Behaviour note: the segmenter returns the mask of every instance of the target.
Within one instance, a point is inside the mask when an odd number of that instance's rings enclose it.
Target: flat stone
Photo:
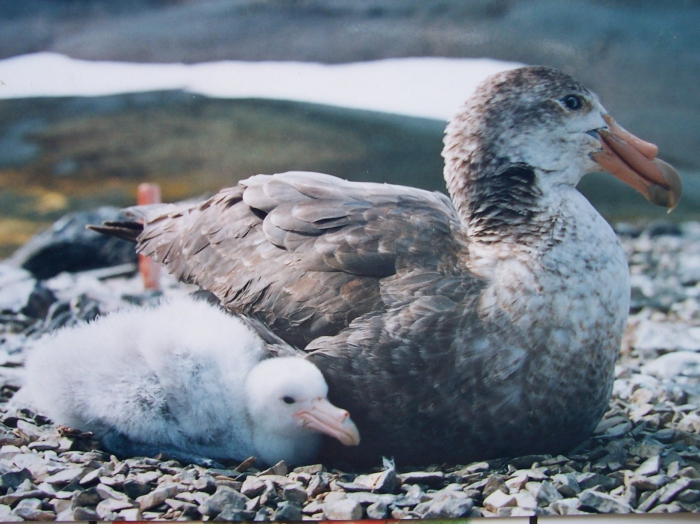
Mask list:
[[[25,468],[29,470],[35,482],[43,482],[48,475],[45,461],[38,455],[32,454],[22,454],[14,457],[12,462],[20,469]]]
[[[142,521],[142,514],[139,507],[134,508],[129,508],[122,510],[117,515],[122,519],[126,521]]]
[[[265,491],[265,482],[262,480],[254,476],[248,476],[244,481],[241,488],[240,492],[247,497],[251,498],[257,496],[261,494]]]
[[[534,463],[541,463],[544,461],[552,458],[552,456],[548,454],[542,455],[526,455],[514,458],[508,464],[512,466],[517,470],[530,469]]]
[[[263,481],[269,481],[273,483],[282,488],[287,485],[293,483],[293,482],[285,476],[279,475],[262,475],[262,474],[257,477]]]
[[[95,486],[96,493],[104,500],[108,499],[123,500],[129,500],[127,495],[112,488],[104,484],[99,484]]]
[[[660,456],[656,455],[645,460],[635,471],[635,475],[645,476],[649,476],[658,474],[660,470]]]
[[[486,498],[483,502],[483,506],[488,510],[494,513],[497,513],[499,508],[511,506],[516,506],[517,502],[516,498],[512,495],[508,495],[500,490],[496,490]]]
[[[331,477],[328,473],[320,472],[314,475],[311,479],[307,487],[307,493],[309,498],[312,498],[316,496],[329,490],[330,483]]]
[[[151,486],[147,483],[141,482],[135,478],[128,478],[124,483],[122,487],[125,495],[131,499],[135,499],[141,496],[148,494],[152,490]]]
[[[433,485],[440,484],[445,480],[445,475],[441,471],[431,472],[417,471],[419,472],[410,472],[397,475],[403,484],[420,484]]]
[[[87,486],[98,483],[101,477],[107,473],[101,468],[97,468],[92,470],[87,473],[78,481],[81,486]]]
[[[24,468],[14,472],[10,472],[0,475],[0,487],[6,490],[9,488],[16,490],[19,485],[26,480],[30,480],[32,476],[31,472],[28,469]]]
[[[597,486],[601,486],[608,491],[622,485],[622,482],[618,479],[595,473],[587,472],[575,476],[576,479],[581,489],[584,490],[592,488]]]
[[[684,508],[677,502],[673,502],[669,504],[662,504],[655,507],[648,512],[652,514],[665,513],[679,513],[684,512]]]
[[[573,474],[557,474],[552,477],[553,486],[565,497],[574,497],[580,493],[581,488]]]
[[[397,508],[405,508],[414,506],[425,501],[424,496],[426,500],[427,498],[418,484],[408,485],[408,488],[406,492],[395,497],[392,505]]]
[[[427,519],[456,518],[464,517],[469,514],[474,505],[473,500],[469,498],[445,498],[441,499],[435,500],[430,504],[428,511],[422,516]]]
[[[323,464],[314,464],[310,465],[295,467],[293,470],[294,473],[303,473],[313,475],[322,471],[323,471]]]
[[[306,501],[307,497],[306,491],[301,484],[291,484],[284,487],[282,495],[283,499],[290,502],[296,503],[301,505]]]
[[[659,500],[662,489],[654,492],[646,492],[650,494],[643,498],[644,494],[640,496],[639,503],[637,507],[637,512],[647,512],[657,504]]]
[[[354,482],[361,485],[365,486],[372,491],[382,493],[395,493],[400,486],[400,482],[393,468],[377,473],[366,475],[358,475]]]
[[[222,512],[226,507],[230,507],[234,509],[245,509],[245,505],[248,500],[246,496],[228,487],[222,486],[217,489],[216,493],[204,502],[199,508],[200,513],[211,517],[215,516]]]
[[[73,507],[82,506],[95,506],[103,500],[95,487],[92,487],[88,489],[83,491],[77,491],[73,492],[72,503]]]
[[[243,509],[235,508],[228,506],[223,509],[212,521],[221,521],[225,522],[236,521],[252,521],[255,517],[257,513]],[[300,518],[296,520],[302,520]]]
[[[523,490],[513,495],[516,499],[516,503],[517,507],[535,510],[538,506],[537,501],[533,495],[527,490]]]
[[[79,521],[97,521],[101,520],[99,516],[95,510],[89,508],[83,507],[76,507],[73,511],[73,516],[74,520]]]
[[[107,486],[118,489],[122,489],[125,481],[126,480],[125,475],[121,474],[116,474],[109,476],[104,476],[100,478],[100,483]]]
[[[273,520],[278,521],[301,521],[303,516],[300,504],[288,501],[284,501],[279,503],[273,517]]]
[[[26,520],[37,521],[50,521],[55,520],[56,516],[54,512],[40,510],[42,506],[42,500],[35,498],[27,498],[29,499],[24,499],[19,502],[12,512],[16,516],[20,517]]]
[[[580,503],[579,499],[575,498],[564,498],[553,502],[549,507],[554,513],[561,515],[566,515],[571,514],[570,511],[572,510],[576,510],[580,507]]]
[[[554,501],[564,498],[555,487],[549,481],[544,481],[542,482],[528,482],[525,487],[534,497],[539,507],[544,507],[548,506]]]
[[[67,500],[53,499],[48,503],[53,507],[54,511],[57,515],[67,510],[72,511],[72,506],[71,501]]]
[[[330,520],[358,520],[362,518],[362,506],[357,502],[348,498],[339,500],[324,501],[322,508],[325,517]]]
[[[7,444],[0,447],[0,459],[11,459],[16,456],[22,454],[21,450],[18,446],[14,445]]]
[[[655,491],[667,484],[671,481],[671,478],[663,474],[644,477],[646,476],[639,476],[635,474],[628,482],[630,486],[632,486],[641,491]]]
[[[95,510],[101,520],[109,520],[112,514],[125,509],[133,508],[135,504],[125,500],[106,499],[98,503]]]
[[[690,479],[685,478],[681,478],[667,485],[666,486],[660,496],[659,501],[660,504],[665,504],[675,499],[675,497],[685,490],[689,488],[691,484]]]
[[[368,519],[386,519],[388,512],[388,505],[382,501],[378,501],[371,504],[367,507],[366,511]]]
[[[142,483],[148,484],[156,481],[163,476],[162,472],[158,471],[147,471],[140,473],[138,473],[132,477],[135,480]],[[207,474],[202,476],[208,476]]]
[[[700,501],[700,490],[694,489],[687,489],[679,493],[676,497],[677,502],[689,503],[687,504],[694,503]]]
[[[178,485],[170,485],[168,486],[160,487],[148,494],[137,498],[136,501],[139,505],[140,510],[143,511],[156,507],[164,503],[166,499],[174,497],[178,492]]]
[[[626,514],[632,512],[632,508],[626,503],[610,495],[588,489],[582,492],[579,497],[581,510],[588,510],[606,514],[614,513],[617,514]]]
[[[536,515],[536,511],[533,509],[518,507],[503,507],[498,510],[497,516],[502,517],[528,517]]]
[[[54,440],[43,440],[39,441],[36,441],[28,444],[28,448],[32,450],[38,451],[57,450],[59,449],[59,442]]]
[[[4,496],[0,497],[0,504],[12,505],[19,500],[27,499],[32,498],[38,498],[40,499],[46,497],[46,493],[37,489],[33,489],[26,491],[21,491],[19,490],[13,493],[8,494]]]
[[[80,480],[86,473],[88,471],[84,468],[69,468],[49,476],[45,478],[45,482],[52,484],[67,484],[71,482]]]
[[[281,476],[286,476],[288,473],[288,468],[284,460],[277,463],[273,466],[261,472],[258,476],[268,476],[272,475]]]

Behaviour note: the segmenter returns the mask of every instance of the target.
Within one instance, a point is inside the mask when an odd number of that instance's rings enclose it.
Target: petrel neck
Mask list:
[[[541,236],[543,223],[543,193],[537,182],[537,174],[535,168],[525,163],[514,161],[506,157],[490,154],[487,148],[475,147],[467,155],[455,154],[446,147],[445,152],[445,174],[448,190],[472,241],[488,243],[495,242],[504,242],[529,243],[528,237],[535,235]]]

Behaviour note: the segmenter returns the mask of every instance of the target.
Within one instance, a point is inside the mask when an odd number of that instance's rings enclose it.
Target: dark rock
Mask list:
[[[270,521],[274,510],[268,507],[264,506],[259,508],[254,517],[253,521]]]
[[[552,458],[552,456],[548,454],[543,455],[528,455],[514,458],[507,463],[512,466],[517,470],[524,469],[530,469],[535,462],[540,463],[544,461]]]
[[[581,492],[581,488],[573,474],[557,474],[552,477],[554,487],[566,498],[573,498]]]
[[[56,222],[47,230],[38,234],[11,256],[8,262],[17,267],[21,267],[29,271],[38,279],[48,279],[62,272],[78,272],[93,269],[137,262],[137,257],[132,243],[97,233],[86,229],[87,224],[99,225],[106,221],[118,221],[127,218],[118,209],[110,207],[102,207],[96,210],[72,213],[66,215]]]
[[[579,498],[580,502],[580,508],[585,511],[594,511],[599,513],[610,514],[608,513],[624,514],[631,513],[632,509],[626,504],[607,494],[591,490],[587,490],[582,492]]]
[[[193,482],[193,486],[196,490],[201,491],[212,494],[216,491],[216,479],[210,475],[204,474],[197,479]]]
[[[669,483],[671,478],[662,474],[657,475],[643,476],[635,476],[630,479],[629,485],[634,487],[638,490],[643,491],[655,491]]]
[[[299,504],[289,501],[284,501],[279,503],[273,517],[273,520],[278,521],[298,521],[302,520],[302,514],[301,507]]]
[[[397,475],[403,484],[421,484],[433,486],[444,482],[445,476],[441,471],[430,472],[422,471],[404,473]]]
[[[291,484],[284,487],[282,495],[283,499],[287,501],[299,504],[303,504],[307,498],[307,494],[305,489],[301,485],[297,484]]]
[[[131,499],[135,499],[140,496],[148,494],[151,490],[149,483],[141,482],[135,479],[126,479],[122,487],[125,494]]]
[[[44,318],[47,314],[51,305],[56,302],[57,298],[51,290],[44,286],[42,282],[38,282],[34,289],[28,297],[26,305],[22,308],[21,313],[32,318]]]
[[[77,521],[97,521],[101,520],[99,516],[95,510],[90,508],[82,507],[76,507],[73,511],[73,518]]]
[[[6,492],[9,487],[16,490],[19,485],[26,480],[31,480],[32,476],[31,472],[28,469],[24,468],[22,470],[14,472],[10,472],[0,475],[0,489]]]
[[[220,486],[214,494],[201,505],[199,509],[201,514],[212,517],[217,515],[222,512],[225,508],[240,509],[245,509],[245,505],[248,500],[244,495],[226,486]]]
[[[505,479],[499,475],[491,475],[487,480],[482,493],[483,498],[487,498],[489,496],[497,490],[500,490],[505,493],[509,491],[505,483]]]
[[[312,498],[321,493],[328,491],[330,483],[331,478],[329,474],[324,472],[317,472],[313,477],[309,483],[307,489],[307,493],[310,498]]]
[[[613,478],[607,476],[588,472],[590,473],[583,473],[576,476],[576,479],[581,489],[586,490],[597,486],[601,486],[608,491],[622,485],[622,483],[619,479]]]
[[[95,487],[92,487],[83,491],[74,491],[72,498],[72,504],[73,508],[81,506],[96,506],[100,501],[101,503],[102,498]]]
[[[46,521],[55,520],[56,516],[55,513],[48,511],[42,511],[42,502],[40,499],[32,498],[24,499],[19,502],[12,512],[13,514],[26,520],[35,521]]]
[[[250,521],[254,519],[257,513],[250,511],[244,509],[234,508],[230,506],[226,506],[213,520],[216,521]],[[296,520],[302,520],[300,518]]]
[[[386,470],[382,471],[378,478],[374,487],[374,491],[380,493],[396,493],[400,485],[400,482],[397,476],[394,467]]]

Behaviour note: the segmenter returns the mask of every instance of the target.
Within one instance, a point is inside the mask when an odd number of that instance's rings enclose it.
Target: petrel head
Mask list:
[[[502,72],[484,81],[447,126],[443,155],[446,161],[445,177],[454,201],[463,216],[471,216],[475,212],[488,215],[510,215],[511,220],[524,221],[540,199],[562,185],[575,186],[584,174],[595,171],[607,171],[638,190],[653,203],[671,209],[677,205],[681,192],[680,178],[672,167],[656,158],[656,147],[624,130],[609,116],[595,94],[569,75],[549,67],[533,66]]]

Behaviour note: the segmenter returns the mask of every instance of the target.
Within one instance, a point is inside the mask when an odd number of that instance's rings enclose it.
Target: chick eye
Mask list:
[[[295,399],[293,397],[289,396],[284,396],[282,400],[287,404],[291,404],[295,403]]]
[[[583,101],[581,97],[576,95],[567,95],[561,100],[564,105],[570,110],[575,111],[579,110],[583,105]]]

